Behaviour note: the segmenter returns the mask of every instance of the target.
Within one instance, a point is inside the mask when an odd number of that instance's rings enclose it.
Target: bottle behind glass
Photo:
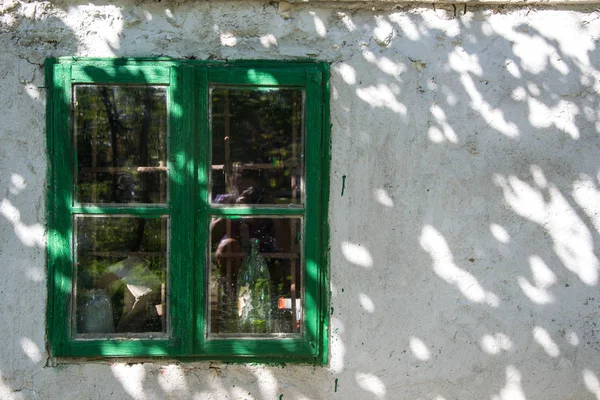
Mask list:
[[[78,297],[78,308],[77,312],[78,316],[78,323],[77,327],[78,333],[113,333],[115,330],[113,316],[113,308],[109,297],[103,289],[95,289],[83,292]]]
[[[270,275],[268,267],[264,259],[259,253],[259,239],[250,239],[251,248],[248,256],[243,262],[238,273],[236,282],[237,294],[237,299],[238,333],[251,333],[255,334],[271,332],[271,298]]]

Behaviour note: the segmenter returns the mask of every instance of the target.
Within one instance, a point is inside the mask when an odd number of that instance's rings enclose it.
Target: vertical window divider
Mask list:
[[[318,217],[321,222],[321,229],[320,236],[321,244],[320,251],[321,279],[319,287],[321,310],[320,333],[321,345],[317,360],[321,365],[326,365],[328,360],[329,344],[329,335],[330,313],[329,309],[330,299],[330,273],[329,268],[330,264],[329,219],[329,208],[328,210],[329,201],[331,149],[331,138],[330,111],[329,107],[330,101],[330,65],[326,63],[322,63],[322,74],[321,114],[322,124],[321,151],[321,168],[328,173],[321,174],[320,199],[320,212]]]
[[[204,66],[196,69],[196,83],[194,89],[197,107],[193,113],[197,124],[193,132],[189,132],[195,139],[195,150],[197,162],[196,167],[196,174],[194,182],[197,186],[195,190],[196,202],[194,209],[195,233],[196,240],[195,244],[196,254],[195,260],[196,270],[195,308],[195,336],[194,340],[196,353],[204,353],[206,326],[205,320],[207,315],[206,294],[207,290],[206,273],[208,254],[207,246],[209,230],[208,226],[209,180],[210,145],[209,108],[208,67]]]
[[[72,253],[72,230],[71,225],[73,172],[72,167],[72,142],[70,136],[71,106],[71,64],[51,64],[53,88],[51,96],[52,108],[52,120],[49,135],[53,137],[52,160],[52,166],[48,174],[50,185],[52,189],[49,194],[48,215],[49,232],[48,245],[48,255],[51,272],[50,276],[52,289],[55,297],[52,303],[52,316],[51,320],[52,328],[52,343],[57,352],[70,355],[70,315],[72,279],[71,259]]]
[[[319,247],[321,226],[320,216],[318,212],[320,208],[320,177],[321,161],[320,137],[315,137],[314,140],[308,140],[306,144],[306,175],[314,178],[307,180],[305,214],[305,231],[312,234],[305,234],[305,315],[306,321],[305,334],[315,355],[320,347],[317,342],[320,332],[320,294],[319,287],[321,283],[322,272]],[[306,95],[306,132],[321,132],[322,125],[321,114],[321,71],[317,69],[311,69],[307,71]]]
[[[170,355],[184,355],[193,353],[193,336],[189,333],[193,331],[194,285],[194,226],[192,214],[194,209],[194,195],[193,178],[195,174],[194,134],[194,120],[193,116],[196,100],[192,88],[198,87],[193,66],[183,65],[171,67],[171,81],[168,107],[170,119],[170,142],[169,177],[172,196],[170,206],[171,225],[178,228],[171,230],[170,269],[169,296],[171,328]]]

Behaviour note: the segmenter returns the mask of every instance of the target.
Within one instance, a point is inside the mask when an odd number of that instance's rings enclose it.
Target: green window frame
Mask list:
[[[248,61],[230,62],[168,59],[164,58],[102,59],[63,57],[46,61],[48,174],[47,179],[47,246],[48,296],[47,319],[49,348],[53,357],[76,358],[119,357],[161,357],[190,360],[219,360],[229,362],[293,362],[326,364],[328,351],[329,298],[328,271],[328,205],[330,148],[329,127],[329,65],[320,62]],[[269,337],[213,337],[208,333],[210,232],[211,218],[297,218],[302,220],[299,239],[302,255],[303,319],[297,335]],[[164,335],[133,337],[129,336],[77,337],[73,330],[76,266],[76,219],[93,216],[115,217],[125,216],[151,220],[168,219],[166,314],[168,329]],[[215,87],[224,87],[265,90],[292,88],[303,92],[304,162],[304,203],[293,207],[281,207],[273,205],[225,206],[211,202],[211,139],[210,90]],[[167,115],[167,193],[163,204],[86,204],[77,202],[77,154],[74,136],[74,89],[77,85],[155,86],[165,91]]]

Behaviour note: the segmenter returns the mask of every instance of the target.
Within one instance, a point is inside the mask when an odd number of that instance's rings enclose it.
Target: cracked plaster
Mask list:
[[[177,399],[366,399],[600,399],[598,259],[600,240],[600,173],[597,154],[600,148],[600,17],[594,6],[548,7],[385,5],[300,3],[145,1],[68,2],[4,1],[0,7],[0,93],[4,110],[0,117],[0,264],[5,277],[0,282],[1,335],[5,340],[0,353],[0,396],[4,399]],[[332,62],[332,152],[330,201],[332,310],[330,363],[326,366],[275,366],[153,362],[58,362],[47,357],[45,339],[44,189],[46,168],[43,64],[46,57],[63,56],[160,56],[229,59],[286,59],[311,58]]]

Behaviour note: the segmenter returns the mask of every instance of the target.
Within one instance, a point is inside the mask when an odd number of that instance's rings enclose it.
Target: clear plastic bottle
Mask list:
[[[250,253],[241,266],[236,280],[238,309],[238,333],[266,334],[271,332],[271,316],[272,312],[271,295],[271,281],[268,267],[264,259],[259,253],[259,239],[250,239],[251,248]]]

